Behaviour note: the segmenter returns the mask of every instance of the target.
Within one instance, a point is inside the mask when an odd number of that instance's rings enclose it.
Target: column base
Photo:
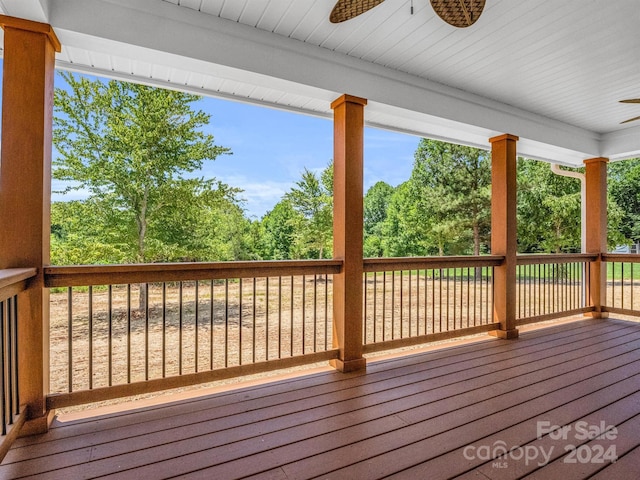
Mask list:
[[[592,312],[587,312],[583,314],[585,318],[586,317],[598,319],[604,319],[609,318],[609,312],[605,312],[599,311],[601,312],[595,311],[590,311]]]
[[[25,437],[40,434],[47,433],[55,415],[55,410],[48,410],[43,416],[33,419],[27,420],[21,429],[18,437]]]
[[[514,328],[515,329],[505,330],[497,330],[489,331],[489,334],[498,338],[503,339],[517,339],[519,335],[519,333],[518,329]]]
[[[334,359],[330,360],[330,365],[340,372],[345,373],[366,369],[366,360],[367,359],[363,358],[358,359],[346,361],[339,359]]]

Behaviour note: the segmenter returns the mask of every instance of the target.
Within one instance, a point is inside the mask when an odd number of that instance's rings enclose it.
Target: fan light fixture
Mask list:
[[[482,13],[485,4],[485,0],[430,0],[432,7],[437,15],[444,21],[453,26],[460,28],[468,27],[474,24],[478,19]],[[333,9],[329,18],[331,23],[340,23],[356,17],[381,4],[385,0],[338,0]]]
[[[635,98],[637,99],[633,99],[621,100],[620,103],[629,103],[636,104],[634,103],[640,104],[640,98]],[[637,116],[621,122],[621,124],[624,124],[632,122],[638,120],[640,120],[640,116]]]

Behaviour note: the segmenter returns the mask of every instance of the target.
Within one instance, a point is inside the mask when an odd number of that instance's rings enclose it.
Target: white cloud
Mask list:
[[[220,180],[229,185],[243,190],[243,192],[238,196],[244,200],[243,205],[246,211],[247,216],[251,217],[260,218],[275,206],[290,189],[294,182],[278,181],[266,181],[258,182],[248,179],[244,176],[237,175],[235,176],[229,176],[219,177]]]

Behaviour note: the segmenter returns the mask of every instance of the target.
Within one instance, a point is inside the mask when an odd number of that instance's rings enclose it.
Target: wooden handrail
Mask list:
[[[253,261],[202,263],[198,262],[190,263],[168,263],[146,264],[112,265],[95,265],[48,267],[44,269],[46,287],[60,287],[127,284],[236,278],[253,278],[298,275],[316,275],[336,274],[340,272],[342,267],[342,260],[309,260],[299,261]]]
[[[601,255],[601,259],[605,262],[613,262],[634,263],[640,263],[640,254],[622,254],[610,253],[606,253]]]
[[[551,264],[571,263],[578,262],[587,262],[596,261],[600,255],[596,254],[585,254],[580,253],[576,254],[533,254],[517,255],[517,265]]]
[[[398,270],[435,269],[498,266],[504,261],[504,256],[451,256],[449,257],[413,257],[391,258],[370,258],[364,259],[364,272],[370,272],[391,271]]]
[[[342,260],[296,260],[292,261],[265,261],[169,263],[108,265],[52,266],[44,269],[46,287],[60,287],[176,281],[296,275],[329,274],[340,273],[342,266]],[[363,260],[363,268],[365,272],[420,269],[465,268],[497,266],[503,263],[504,256],[486,256],[414,257],[390,258],[367,258]],[[595,261],[599,256],[595,254],[536,254],[518,256],[518,265],[582,262]],[[640,262],[640,255],[606,254],[602,258],[610,261],[621,259],[632,262]],[[10,269],[23,271],[28,270],[35,273],[34,269]]]
[[[27,281],[38,273],[36,268],[13,268],[11,269],[6,269],[0,270],[0,301],[3,301],[25,290],[27,285]]]

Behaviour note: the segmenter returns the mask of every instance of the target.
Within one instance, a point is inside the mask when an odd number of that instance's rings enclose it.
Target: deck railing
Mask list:
[[[50,267],[45,269],[45,286],[51,288],[50,372],[51,387],[46,406],[54,408],[133,395],[333,359],[339,355],[333,344],[333,275],[342,272],[341,260],[96,266]],[[363,351],[367,353],[493,330],[499,327],[493,316],[493,269],[505,261],[498,256],[363,259]],[[516,312],[518,325],[592,311],[588,298],[590,262],[598,260],[598,255],[522,255],[517,258]],[[619,269],[613,261],[619,257],[609,256],[615,272],[620,271],[622,281],[610,281],[610,291],[620,292],[620,303],[609,303],[609,311],[640,311],[640,292],[634,297],[636,270],[626,264],[640,263],[640,257],[625,256]],[[11,300],[2,305],[8,311]]]
[[[497,328],[497,324],[493,322],[493,305],[492,301],[493,267],[501,264],[504,257],[496,256],[476,257],[428,257],[364,259],[364,323],[363,340],[365,352],[394,348],[486,331]]]
[[[45,285],[51,288],[51,393],[47,400],[48,408],[54,408],[167,389],[331,359],[337,357],[337,350],[332,348],[332,274],[340,272],[341,260],[282,262],[243,262],[109,266],[53,267],[45,269]]]
[[[640,255],[634,254],[603,254],[602,259],[606,264],[607,279],[604,311],[625,315],[640,316],[640,264]]]
[[[26,411],[21,405],[19,393],[19,370],[20,366],[18,356],[18,304],[20,294],[26,290],[29,279],[36,275],[36,269],[6,269],[0,271],[0,417],[0,460],[4,457],[11,444],[17,437],[26,419]]]
[[[571,254],[561,255],[543,254],[545,255],[518,255],[517,260],[517,292],[516,315],[518,324],[532,323],[587,312],[593,310],[588,304],[587,290],[589,283],[589,262],[597,260],[598,255],[580,254]]]

